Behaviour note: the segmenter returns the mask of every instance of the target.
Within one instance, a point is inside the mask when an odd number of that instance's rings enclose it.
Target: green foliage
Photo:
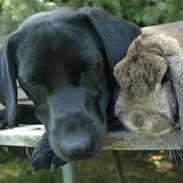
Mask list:
[[[142,26],[164,23],[183,19],[183,1],[181,0],[62,0],[63,4],[65,4],[75,6],[85,6],[83,5],[92,6],[96,6],[101,7],[110,12],[119,16],[121,16],[129,20],[133,21]]]
[[[122,160],[126,182],[127,183],[182,183],[183,181],[182,171],[175,167],[178,165],[171,165],[171,160],[167,161],[164,153],[160,153],[155,151],[122,151],[120,154]],[[0,178],[0,183],[62,183],[61,167],[53,172],[44,170],[38,171],[32,171],[29,160],[22,154],[20,157],[20,153],[24,152],[24,148],[18,149],[20,148],[11,147],[11,154],[4,153],[0,154],[1,155],[0,162],[0,171],[1,169]],[[102,151],[95,159],[87,160],[76,163],[77,182],[82,183],[117,183],[111,155],[109,151]],[[153,160],[149,161],[149,157],[155,156],[155,155],[159,156],[160,155],[164,157],[164,161]],[[181,161],[181,155],[180,158]]]
[[[164,23],[173,21],[182,20],[183,18],[183,1],[181,0],[150,0],[145,0],[147,1],[141,0],[136,0],[132,1],[125,0],[121,1],[122,13],[121,15],[127,19],[129,19],[139,24],[139,25],[146,26],[151,25]]]
[[[4,34],[11,32],[17,28],[18,24],[19,24],[27,17],[35,13],[40,11],[52,9],[56,7],[56,4],[52,2],[48,2],[40,0],[0,0],[0,15],[1,13],[0,20],[0,28],[1,28],[0,32],[0,36],[2,36]]]
[[[121,16],[128,20],[133,21],[142,26],[164,23],[183,19],[183,0],[0,0],[0,37],[15,30],[20,23],[27,17],[33,14],[41,11],[50,10],[63,5],[79,7],[82,6],[96,6],[101,7],[110,12],[119,16]]]

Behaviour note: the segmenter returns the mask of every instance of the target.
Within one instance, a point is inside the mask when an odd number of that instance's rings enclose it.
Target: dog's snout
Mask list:
[[[93,157],[94,156],[95,156],[99,149],[101,144],[102,144],[103,133],[104,133],[101,129],[100,123],[89,117],[83,112],[79,112],[75,113],[74,112],[67,115],[66,114],[58,116],[55,117],[53,122],[51,133],[51,142],[53,148],[57,154],[59,156],[63,158],[63,157],[68,161],[75,161]]]
[[[94,137],[93,139],[92,136],[88,135],[83,138],[78,139],[73,137],[71,140],[67,140],[61,145],[61,149],[60,150],[63,155],[67,158],[71,160],[76,160],[85,158],[90,157],[94,154],[96,146],[95,141],[96,141]]]

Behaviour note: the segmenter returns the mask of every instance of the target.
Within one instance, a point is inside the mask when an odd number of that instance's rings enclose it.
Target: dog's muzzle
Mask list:
[[[54,119],[53,120],[51,124],[54,124],[48,129],[52,129],[49,132],[49,137],[50,144],[55,152],[58,156],[66,161],[76,161],[84,159],[90,158],[96,155],[100,148],[103,143],[105,134],[106,134],[105,128],[101,123],[84,116],[82,113],[76,113],[74,114],[70,114],[58,117]]]

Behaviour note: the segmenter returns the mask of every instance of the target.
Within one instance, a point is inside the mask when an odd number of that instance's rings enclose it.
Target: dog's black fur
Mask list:
[[[65,163],[62,160],[58,161],[59,157],[66,161],[74,161],[92,157],[100,150],[106,137],[107,125],[106,120],[106,110],[113,93],[114,88],[107,84],[113,80],[112,73],[113,66],[124,57],[130,44],[140,33],[140,29],[134,24],[128,22],[118,17],[112,15],[99,8],[89,8],[85,7],[80,9],[64,8],[60,8],[53,11],[36,14],[24,21],[15,32],[9,35],[5,38],[1,54],[0,71],[1,76],[0,85],[0,97],[6,106],[7,110],[7,120],[10,127],[15,126],[17,111],[17,94],[16,79],[18,79],[21,87],[35,104],[36,112],[36,117],[45,125],[47,136],[45,134],[35,151],[33,157],[33,165],[36,167],[50,167],[52,163],[57,165]],[[54,152],[49,156],[52,151],[49,146],[49,143]]]

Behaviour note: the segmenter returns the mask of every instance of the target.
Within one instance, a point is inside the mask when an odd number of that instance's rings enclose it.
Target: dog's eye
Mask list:
[[[22,79],[20,76],[19,81],[20,85],[23,87],[35,87],[39,85],[38,82],[32,80]]]
[[[27,88],[35,87],[33,88],[38,87],[41,85],[34,81],[31,82],[27,82],[22,85],[25,87],[29,87]]]
[[[39,84],[33,81],[34,82],[29,83],[28,85],[31,87],[35,87],[39,86]]]
[[[94,67],[93,65],[82,64],[81,69],[83,73],[91,71],[95,68]]]

